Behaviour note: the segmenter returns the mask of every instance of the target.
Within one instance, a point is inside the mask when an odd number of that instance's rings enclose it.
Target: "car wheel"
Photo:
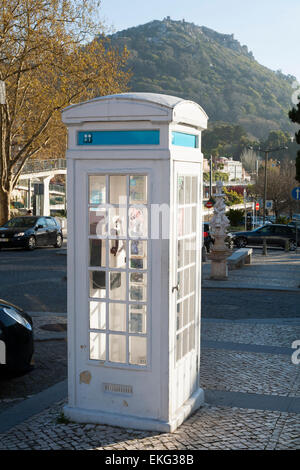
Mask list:
[[[234,246],[234,244],[232,240],[228,241],[224,243],[226,244],[228,249],[232,250]]]
[[[294,240],[289,240],[289,250],[291,251],[295,251],[297,247],[296,241]]]
[[[235,242],[237,247],[239,248],[243,248],[246,247],[247,243],[247,239],[243,237],[238,237],[240,238],[237,238]]]
[[[27,242],[27,249],[31,251],[35,249],[36,247],[36,240],[34,236],[30,236]]]
[[[59,234],[57,234],[55,246],[54,244],[54,247],[59,248],[61,248],[63,241],[62,236]]]

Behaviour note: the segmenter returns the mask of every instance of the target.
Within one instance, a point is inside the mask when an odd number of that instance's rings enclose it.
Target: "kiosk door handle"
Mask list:
[[[179,284],[175,285],[177,286],[172,287],[172,292],[173,294],[176,289],[178,293],[179,288]]]

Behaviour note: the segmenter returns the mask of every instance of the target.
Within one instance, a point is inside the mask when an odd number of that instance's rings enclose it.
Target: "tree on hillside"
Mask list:
[[[0,81],[1,89],[0,124],[0,225],[10,217],[10,196],[25,163],[30,157],[39,156],[44,152],[63,156],[65,148],[65,131],[60,118],[60,110],[68,105],[100,95],[125,91],[129,77],[124,68],[127,58],[127,50],[120,51],[111,48],[103,35],[97,40],[93,39],[99,32],[95,16],[100,4],[97,0],[2,0],[0,7]]]
[[[256,171],[259,159],[258,154],[252,149],[244,148],[241,155],[240,159],[242,163],[244,168],[247,172],[252,173]]]
[[[282,212],[289,212],[290,218],[295,208],[294,202],[291,196],[291,190],[295,185],[294,162],[286,159],[278,166],[274,165],[273,161],[269,160],[267,170],[268,174],[267,181],[267,200],[273,200],[273,208],[276,218],[279,217]],[[254,197],[263,199],[264,191],[264,165],[263,163],[259,169],[256,183],[251,188],[251,193]]]
[[[241,126],[238,125],[223,124],[219,125],[216,125],[212,128],[207,130],[203,133],[202,146],[204,154],[210,154],[214,156],[222,156],[229,155],[234,157],[238,157],[241,152],[243,147],[249,143],[246,132]]]
[[[295,123],[300,124],[300,98],[299,96],[299,101],[296,108],[294,107],[289,113],[289,117],[291,121]],[[296,164],[296,179],[299,183],[300,181],[300,151],[299,149],[297,153]],[[300,129],[295,135],[297,144],[300,144]]]

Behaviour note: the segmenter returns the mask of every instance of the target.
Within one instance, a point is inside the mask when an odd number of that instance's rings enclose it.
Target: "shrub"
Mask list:
[[[226,216],[228,217],[231,226],[237,226],[243,223],[244,211],[241,209],[230,209],[227,213],[226,211]]]

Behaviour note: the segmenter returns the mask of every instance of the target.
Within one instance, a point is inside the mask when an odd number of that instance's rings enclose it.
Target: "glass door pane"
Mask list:
[[[149,270],[148,255],[149,244],[148,237],[149,198],[148,191],[148,176],[136,174],[102,174],[89,176],[89,195],[88,206],[89,220],[88,224],[89,252],[89,313],[90,359],[111,363],[137,367],[144,367],[148,365],[149,361],[147,354],[149,332],[147,327],[149,310],[148,277]]]
[[[187,355],[195,346],[194,338],[189,337],[194,333],[195,317],[195,301],[196,297],[195,293],[196,287],[195,283],[198,252],[196,245],[196,233],[198,210],[198,176],[183,174],[178,174],[177,179],[177,192],[176,196],[177,206],[177,224],[175,245],[177,249],[176,276],[177,280],[176,321],[176,360],[178,361]]]

